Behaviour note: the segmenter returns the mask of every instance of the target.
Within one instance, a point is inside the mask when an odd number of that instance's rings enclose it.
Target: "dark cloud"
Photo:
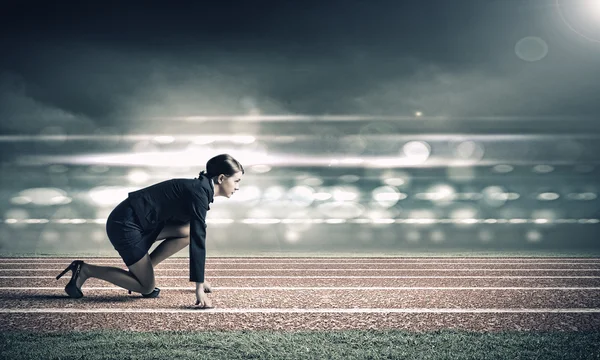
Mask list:
[[[600,56],[600,45],[582,41],[562,26],[550,1],[477,1],[409,2],[388,1],[268,2],[192,2],[175,6],[121,4],[113,8],[106,3],[88,4],[47,3],[35,9],[17,2],[7,8],[3,15],[1,43],[7,54],[0,61],[0,100],[3,132],[32,132],[51,124],[84,131],[104,126],[124,126],[123,119],[190,114],[237,114],[258,111],[268,114],[295,113],[324,114],[346,114],[350,113],[404,115],[420,110],[429,115],[592,115],[598,113],[594,98],[600,89],[592,74]],[[537,36],[548,44],[548,54],[538,62],[526,62],[515,55],[515,43],[527,36]]]

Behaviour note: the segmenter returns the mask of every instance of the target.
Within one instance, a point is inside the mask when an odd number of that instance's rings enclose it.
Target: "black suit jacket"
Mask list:
[[[214,196],[214,186],[211,180],[202,174],[199,178],[189,179],[173,179],[161,182],[128,194],[129,200],[132,207],[139,220],[142,229],[147,230],[155,228],[160,222],[169,223],[190,223],[190,243],[189,247],[190,261],[190,281],[199,282],[204,282],[206,251],[205,245],[206,241],[206,213],[210,209],[209,204],[213,202]]]

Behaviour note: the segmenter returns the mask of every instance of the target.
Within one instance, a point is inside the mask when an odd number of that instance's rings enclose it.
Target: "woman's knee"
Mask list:
[[[132,275],[137,279],[142,288],[141,293],[148,293],[154,290],[155,286],[155,282],[154,271],[150,258],[147,253],[145,256],[133,265],[129,266],[129,270]]]
[[[141,293],[143,294],[147,294],[151,292],[155,289],[155,281],[153,278],[151,281],[144,284],[145,283],[141,283],[142,287]]]

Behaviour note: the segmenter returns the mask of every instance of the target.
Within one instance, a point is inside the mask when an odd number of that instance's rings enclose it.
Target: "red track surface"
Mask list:
[[[193,309],[192,305],[195,299],[193,284],[188,281],[188,258],[171,258],[156,268],[157,286],[162,289],[159,299],[144,299],[138,294],[128,295],[125,290],[96,279],[90,279],[83,287],[84,299],[69,299],[62,289],[70,277],[70,273],[58,281],[53,278],[72,260],[61,258],[0,258],[0,330],[30,330],[49,331],[102,329],[106,328],[142,331],[173,330],[258,329],[289,330],[373,329],[406,329],[410,330],[459,329],[482,331],[521,330],[600,330],[600,258],[420,258],[208,258],[206,277],[214,289],[210,296],[216,308],[208,310]],[[92,264],[124,267],[118,258],[86,259]]]

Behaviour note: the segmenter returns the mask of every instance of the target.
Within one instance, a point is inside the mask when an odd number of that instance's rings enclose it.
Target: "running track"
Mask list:
[[[194,308],[194,284],[188,281],[188,258],[170,258],[156,268],[156,285],[162,289],[158,299],[146,299],[96,279],[90,279],[83,287],[84,299],[69,299],[63,290],[70,277],[70,272],[57,282],[54,277],[71,262],[72,258],[0,258],[0,331],[21,330],[50,331],[112,329],[143,331],[172,330],[263,329],[284,330],[395,329],[415,330],[456,329],[480,331],[519,330],[550,330],[583,331],[600,329],[600,258],[437,257],[351,258],[207,258],[206,278],[213,286],[212,300],[215,309],[201,310]],[[84,260],[97,265],[124,266],[119,258],[93,258]]]

